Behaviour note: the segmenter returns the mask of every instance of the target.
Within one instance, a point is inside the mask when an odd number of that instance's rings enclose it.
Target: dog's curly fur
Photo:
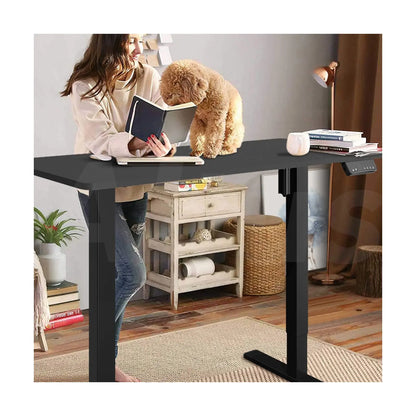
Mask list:
[[[160,91],[163,99],[169,106],[190,102],[196,103],[197,109],[190,130],[191,155],[215,158],[218,154],[223,155],[235,153],[241,145],[244,135],[244,126],[242,122],[242,99],[236,88],[227,81],[218,73],[195,61],[189,60],[181,60],[173,63],[166,68],[161,78]]]

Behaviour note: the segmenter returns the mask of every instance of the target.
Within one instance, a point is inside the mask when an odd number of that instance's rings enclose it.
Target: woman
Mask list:
[[[81,62],[77,62],[61,96],[70,96],[74,118],[78,127],[75,145],[75,153],[86,153],[90,152],[99,157],[111,156],[115,157],[142,156],[152,153],[159,157],[175,154],[176,148],[172,147],[166,135],[162,134],[163,143],[152,135],[145,142],[124,131],[133,95],[138,95],[159,105],[164,106],[159,90],[160,75],[151,66],[139,64],[138,57],[143,52],[142,37],[138,34],[93,34]],[[117,345],[125,308],[131,297],[145,284],[146,270],[138,249],[143,233],[147,204],[147,191],[154,185],[139,185],[119,188],[115,192],[116,211],[115,220],[115,258],[116,268],[115,291],[115,357],[118,351]],[[88,208],[89,202],[88,191],[79,190],[79,197],[84,216],[88,225]],[[115,381],[140,381],[122,372],[116,365],[115,372]]]

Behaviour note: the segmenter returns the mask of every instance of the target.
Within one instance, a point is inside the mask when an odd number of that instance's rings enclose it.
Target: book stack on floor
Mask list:
[[[379,152],[382,150],[378,147],[378,143],[367,143],[366,138],[362,136],[362,132],[334,130],[318,129],[305,132],[308,133],[310,138],[310,147],[311,151],[315,151],[328,153],[345,155],[348,154],[355,154],[359,155],[371,152]]]
[[[185,180],[168,182],[164,183],[164,189],[169,191],[176,192],[183,192],[197,190],[206,190],[208,182],[206,179],[191,179],[189,180]]]
[[[81,312],[79,296],[78,285],[72,282],[64,281],[58,286],[47,288],[47,297],[50,313],[50,319],[49,323],[44,331],[69,325],[74,323],[83,321],[84,318]]]

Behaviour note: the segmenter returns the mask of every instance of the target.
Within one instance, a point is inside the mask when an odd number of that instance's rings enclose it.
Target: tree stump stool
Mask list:
[[[382,246],[362,246],[357,248],[356,267],[356,293],[363,296],[370,297],[382,297]]]

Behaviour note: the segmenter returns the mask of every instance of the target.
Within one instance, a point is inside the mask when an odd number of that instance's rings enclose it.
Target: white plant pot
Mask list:
[[[48,286],[56,286],[63,282],[66,278],[66,255],[61,251],[61,247],[53,243],[42,243],[40,246],[39,253],[38,257],[42,267],[45,277]]]

